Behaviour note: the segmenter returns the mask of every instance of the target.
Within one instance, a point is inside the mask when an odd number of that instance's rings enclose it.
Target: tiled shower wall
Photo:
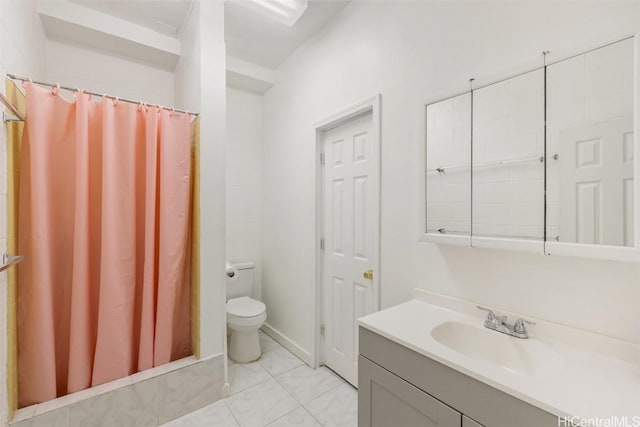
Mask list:
[[[0,90],[4,93],[5,84],[4,77],[7,72],[19,75],[29,76],[36,80],[44,78],[45,60],[45,35],[36,11],[36,2],[13,0],[1,0],[0,5],[0,73],[1,79]],[[0,275],[0,425],[5,425],[7,417],[6,372],[6,357],[7,333],[6,329],[7,273],[3,271]],[[0,254],[6,253],[7,243],[7,219],[6,214],[7,172],[6,168],[7,150],[5,129],[3,125],[0,134]]]
[[[194,357],[190,357],[88,389],[47,402],[21,409],[12,423],[11,427],[57,427],[108,426],[155,427],[203,407],[220,399],[224,383],[223,370],[224,357],[220,355],[207,359],[196,361]]]

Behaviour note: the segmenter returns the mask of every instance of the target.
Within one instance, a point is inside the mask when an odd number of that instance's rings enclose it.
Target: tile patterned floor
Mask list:
[[[164,427],[294,427],[300,426],[357,427],[357,392],[353,387],[327,368],[312,369],[283,347],[260,331],[260,337],[263,355],[257,362],[246,364],[230,363],[229,368],[230,390],[231,396],[164,425]]]

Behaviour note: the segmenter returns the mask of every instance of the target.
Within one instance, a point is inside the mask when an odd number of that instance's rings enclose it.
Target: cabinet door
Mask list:
[[[424,427],[460,427],[462,420],[461,414],[426,393],[360,355],[359,362],[358,423],[359,427],[419,426]]]
[[[471,94],[468,93],[430,104],[426,108],[426,234],[438,237],[438,241],[459,242],[465,246],[470,246],[471,220]]]
[[[462,416],[462,427],[485,427],[483,426],[477,422],[465,416]]]
[[[504,245],[511,248],[517,246],[521,249],[543,253],[545,152],[544,147],[544,73],[542,68],[477,89],[473,92],[472,185],[472,246],[493,248]]]

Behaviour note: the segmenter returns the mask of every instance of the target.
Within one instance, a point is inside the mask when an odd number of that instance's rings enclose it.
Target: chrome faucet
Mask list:
[[[484,326],[489,329],[522,339],[528,339],[529,337],[526,325],[535,325],[535,322],[519,318],[511,326],[507,321],[507,316],[501,315],[497,315],[494,311],[484,307],[476,306],[480,309],[488,312],[487,317],[484,323]]]

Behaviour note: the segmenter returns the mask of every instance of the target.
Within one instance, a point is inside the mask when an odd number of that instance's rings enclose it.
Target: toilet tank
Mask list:
[[[251,296],[254,284],[254,275],[255,267],[254,263],[246,261],[247,262],[231,262],[230,264],[237,269],[238,273],[232,278],[227,277],[226,281],[227,285],[227,299],[235,298],[243,296]]]

